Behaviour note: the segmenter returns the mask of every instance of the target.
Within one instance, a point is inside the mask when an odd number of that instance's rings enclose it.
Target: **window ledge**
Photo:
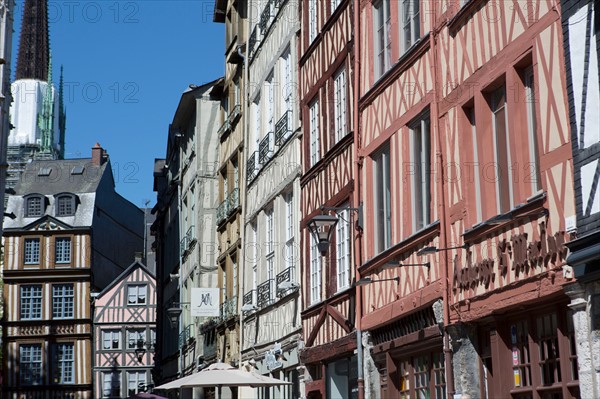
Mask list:
[[[485,0],[470,0],[462,6],[452,19],[447,22],[447,26],[451,35],[455,35],[460,27],[471,15]]]

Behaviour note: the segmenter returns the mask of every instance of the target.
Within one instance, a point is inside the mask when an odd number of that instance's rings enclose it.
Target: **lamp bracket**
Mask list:
[[[350,221],[345,219],[340,215],[339,211],[348,211],[356,213],[357,217],[357,226],[361,231],[363,228],[363,205],[362,203],[357,207],[331,207],[321,206],[320,209],[322,211],[331,211],[335,212],[338,217],[348,223]]]

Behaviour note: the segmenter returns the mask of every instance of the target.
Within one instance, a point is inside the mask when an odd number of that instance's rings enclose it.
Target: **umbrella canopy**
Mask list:
[[[148,393],[139,393],[129,397],[128,399],[169,399],[162,396],[157,395]]]
[[[168,389],[196,387],[210,387],[221,386],[238,387],[242,386],[255,387],[264,387],[282,385],[290,385],[292,383],[261,375],[255,372],[250,372],[238,369],[226,363],[214,363],[205,369],[192,375],[186,376],[154,388],[168,390]]]

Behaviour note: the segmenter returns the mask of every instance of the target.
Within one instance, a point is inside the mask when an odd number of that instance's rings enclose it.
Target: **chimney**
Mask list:
[[[143,259],[142,252],[137,252],[137,250],[134,254],[134,258],[135,262],[142,263],[142,257]]]
[[[102,147],[101,147],[99,143],[96,143],[94,147],[92,149],[92,164],[95,166],[100,166],[103,162],[103,157],[104,151]]]

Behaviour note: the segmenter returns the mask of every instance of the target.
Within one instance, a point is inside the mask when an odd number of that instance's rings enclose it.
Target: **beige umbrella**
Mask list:
[[[191,375],[183,377],[157,387],[154,389],[166,389],[164,390],[179,388],[204,387],[215,387],[219,386],[236,387],[246,386],[251,387],[265,387],[281,385],[290,385],[292,383],[261,375],[255,372],[243,371],[225,363],[215,363],[201,371]]]

